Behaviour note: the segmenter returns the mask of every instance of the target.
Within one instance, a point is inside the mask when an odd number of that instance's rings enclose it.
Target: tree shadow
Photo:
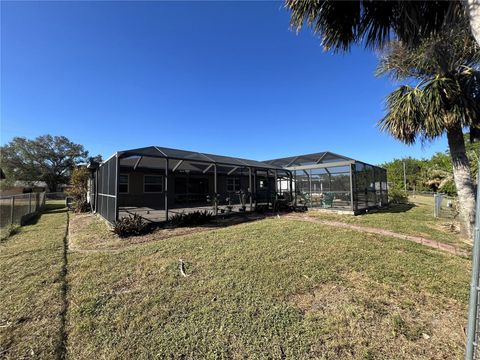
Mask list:
[[[415,207],[417,207],[418,206],[412,203],[407,203],[405,204],[392,204],[385,207],[373,209],[370,209],[359,214],[357,215],[366,215],[374,213],[403,213],[408,211]]]
[[[23,225],[21,226],[29,226],[37,224],[42,215],[47,214],[62,213],[68,211],[68,210],[64,205],[60,204],[46,204],[41,211],[36,212],[31,214],[27,219],[23,221]]]

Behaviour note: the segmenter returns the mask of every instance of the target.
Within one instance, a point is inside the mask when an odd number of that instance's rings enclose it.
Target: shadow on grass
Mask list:
[[[415,207],[417,207],[418,206],[412,203],[408,203],[406,204],[393,204],[383,208],[373,209],[368,210],[368,212],[364,212],[360,214],[359,215],[359,216],[366,215],[374,213],[403,213],[408,211]]]
[[[37,224],[42,215],[45,214],[63,213],[68,211],[68,210],[64,205],[60,204],[46,204],[43,209],[43,210],[36,213],[34,213],[24,222],[23,226],[29,226]]]

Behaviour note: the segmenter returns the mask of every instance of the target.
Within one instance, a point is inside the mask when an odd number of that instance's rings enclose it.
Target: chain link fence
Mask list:
[[[0,196],[0,228],[2,228],[13,224],[22,225],[29,217],[29,215],[33,214],[40,210],[45,204],[47,196],[45,192],[41,193],[37,192],[21,194],[4,196]]]
[[[442,193],[424,192],[418,192],[420,191],[413,192],[409,191],[408,193],[411,200],[416,201],[414,202],[424,203],[433,207],[432,216],[436,218],[453,220],[457,219],[459,212],[459,202],[457,197],[453,197]]]

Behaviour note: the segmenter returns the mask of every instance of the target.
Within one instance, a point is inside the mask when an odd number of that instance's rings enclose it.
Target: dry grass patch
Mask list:
[[[343,283],[328,283],[322,284],[304,293],[294,295],[290,298],[290,302],[301,309],[307,321],[321,325],[321,334],[314,350],[327,358],[431,358],[461,358],[463,354],[465,338],[463,331],[466,307],[462,303],[442,296],[438,297],[426,292],[414,292],[407,288],[398,290],[367,278],[356,272],[348,275]]]
[[[468,260],[429,249],[417,244],[354,231],[283,219],[270,219],[204,232],[169,238],[132,247],[127,251],[105,252],[74,252],[70,254],[68,333],[68,352],[71,359],[112,358],[230,358],[346,359],[385,358],[451,358],[463,352],[461,325],[465,322],[469,264]],[[185,260],[188,277],[180,276],[178,264],[180,258]]]

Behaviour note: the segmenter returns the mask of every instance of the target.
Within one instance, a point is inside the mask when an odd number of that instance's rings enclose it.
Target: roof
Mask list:
[[[283,169],[275,165],[253,160],[241,158],[218,155],[170,148],[155,146],[141,148],[121,151],[117,153],[121,159],[125,159],[121,161],[121,165],[130,165],[131,162],[124,158],[133,157],[145,157],[145,160],[142,159],[142,164],[146,164],[150,163],[151,167],[154,167],[154,163],[157,163],[153,159],[149,160],[146,158],[159,158],[176,160],[180,161],[189,162],[190,166],[198,164],[198,163],[223,165],[229,167],[251,167],[265,169]],[[146,159],[147,163],[143,163]]]
[[[274,166],[286,168],[290,167],[299,166],[315,165],[332,163],[347,162],[355,162],[354,159],[327,151],[315,153],[294,156],[288,157],[275,159],[264,161],[266,163]]]

